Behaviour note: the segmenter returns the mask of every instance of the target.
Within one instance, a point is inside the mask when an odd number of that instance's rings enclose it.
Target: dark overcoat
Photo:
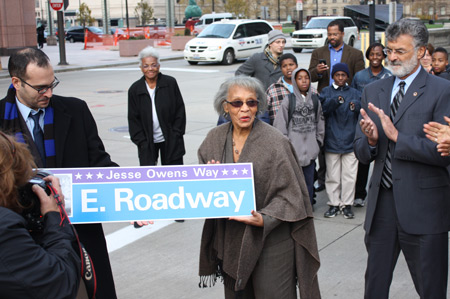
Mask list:
[[[173,161],[181,158],[185,153],[184,139],[186,120],[185,108],[182,96],[175,78],[160,73],[158,76],[155,93],[155,101],[156,111],[161,129],[165,140],[165,160],[162,164],[169,164]],[[136,144],[138,148],[139,161],[141,166],[155,165],[155,149],[153,139],[153,119],[151,99],[143,76],[130,87],[128,91],[128,115],[129,131],[132,142]]]

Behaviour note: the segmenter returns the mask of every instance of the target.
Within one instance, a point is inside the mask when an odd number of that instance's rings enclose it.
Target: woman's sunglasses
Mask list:
[[[235,101],[225,101],[229,104],[236,108],[239,108],[243,106],[244,104],[244,102],[239,100]],[[256,107],[258,105],[259,101],[257,100],[250,100],[245,102],[248,107]]]

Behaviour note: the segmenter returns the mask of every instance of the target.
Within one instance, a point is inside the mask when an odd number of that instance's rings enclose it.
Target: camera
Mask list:
[[[51,192],[47,182],[42,179],[52,174],[50,172],[41,170],[36,173],[36,175],[29,180],[26,185],[19,189],[19,200],[24,209],[22,212],[22,216],[27,220],[26,228],[31,232],[42,232],[44,227],[43,222],[43,217],[40,210],[40,200],[36,194],[32,190],[32,185],[37,185],[46,191],[47,195],[51,195]]]

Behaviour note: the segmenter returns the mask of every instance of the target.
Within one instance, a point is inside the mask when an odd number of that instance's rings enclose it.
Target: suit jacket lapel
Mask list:
[[[71,121],[72,116],[70,114],[66,113],[65,108],[63,104],[60,100],[56,100],[52,99],[52,106],[54,110],[54,132],[55,143],[56,163],[56,167],[60,168],[62,165],[64,149],[65,144],[69,134],[69,129]]]
[[[383,85],[378,95],[379,101],[379,106],[380,107],[377,107],[382,109],[386,115],[390,115],[391,96],[395,78],[394,76],[389,77],[391,78],[386,79],[387,83]]]
[[[394,119],[394,125],[399,121],[410,106],[421,97],[424,92],[426,85],[426,80],[428,75],[422,68],[421,70],[411,84],[403,98],[399,106],[398,110]]]

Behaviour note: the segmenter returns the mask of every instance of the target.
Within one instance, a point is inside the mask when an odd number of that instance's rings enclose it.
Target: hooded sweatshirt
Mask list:
[[[325,131],[325,123],[320,102],[318,103],[317,116],[314,110],[314,106],[312,98],[312,93],[311,82],[305,97],[302,95],[295,79],[298,72],[302,70],[307,72],[311,79],[311,76],[308,70],[304,68],[297,68],[292,74],[292,82],[294,94],[296,98],[296,105],[290,122],[288,124],[289,96],[285,97],[277,114],[274,121],[273,126],[279,129],[283,134],[289,138],[294,147],[301,167],[310,165],[311,161],[316,159],[323,143]]]

